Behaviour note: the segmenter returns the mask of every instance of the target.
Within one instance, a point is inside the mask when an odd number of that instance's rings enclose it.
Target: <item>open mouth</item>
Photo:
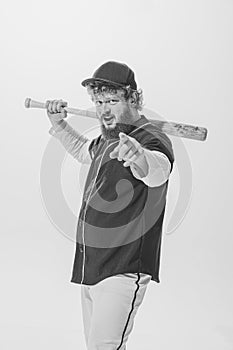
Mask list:
[[[102,119],[104,120],[106,124],[111,124],[113,122],[114,118],[114,116],[106,116]]]

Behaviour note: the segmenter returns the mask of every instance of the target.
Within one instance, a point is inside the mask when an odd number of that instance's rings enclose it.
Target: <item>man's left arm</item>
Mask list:
[[[147,148],[142,146],[136,139],[130,136],[123,133],[119,133],[120,141],[117,147],[111,152],[110,157],[112,158],[116,158],[120,161],[124,160],[123,165],[124,167],[130,166],[131,171],[134,176],[144,182],[147,186],[152,187],[160,186],[168,180],[172,167],[171,163],[168,157],[163,152],[156,150],[151,150]]]
[[[171,164],[167,156],[163,153],[159,151],[143,148],[143,154],[137,158],[134,162],[130,164],[130,168],[134,176],[138,179],[143,181],[147,186],[151,187],[155,187],[160,186],[168,180],[171,170]]]

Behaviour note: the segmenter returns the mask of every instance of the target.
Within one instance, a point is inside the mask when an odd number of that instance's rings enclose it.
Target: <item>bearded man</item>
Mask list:
[[[76,231],[76,247],[71,282],[81,285],[81,299],[85,340],[88,350],[125,350],[128,338],[133,328],[135,316],[142,302],[148,285],[150,281],[160,282],[159,275],[163,219],[166,205],[166,197],[170,174],[173,168],[174,156],[170,139],[160,131],[140,112],[143,108],[143,99],[142,90],[137,88],[134,72],[124,63],[110,61],[103,64],[96,70],[91,78],[86,79],[82,82],[96,108],[96,114],[100,123],[101,133],[95,139],[89,139],[75,130],[64,120],[67,116],[65,109],[67,102],[60,100],[50,100],[46,101],[47,113],[52,124],[49,133],[59,140],[68,152],[79,162],[90,165],[85,185]]]

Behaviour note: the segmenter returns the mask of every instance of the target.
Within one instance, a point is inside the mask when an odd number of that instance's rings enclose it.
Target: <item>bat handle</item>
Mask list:
[[[42,109],[46,108],[46,104],[42,102],[40,102],[33,100],[30,98],[26,98],[25,101],[25,107],[28,108],[42,108]]]
[[[90,117],[95,119],[97,118],[96,113],[91,111],[79,109],[74,108],[64,107],[63,109],[68,113]],[[26,98],[25,101],[25,107],[28,108],[35,108],[46,109],[46,103],[41,102],[33,100],[30,98]]]

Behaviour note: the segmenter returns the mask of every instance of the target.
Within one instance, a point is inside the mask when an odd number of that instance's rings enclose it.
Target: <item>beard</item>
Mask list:
[[[101,124],[101,129],[103,137],[108,140],[111,139],[115,139],[119,138],[119,133],[122,132],[126,134],[128,134],[133,131],[136,127],[133,123],[133,121],[129,122],[129,117],[125,116],[126,115],[121,115],[120,120],[121,121],[117,122],[114,128],[106,128],[102,121]]]

